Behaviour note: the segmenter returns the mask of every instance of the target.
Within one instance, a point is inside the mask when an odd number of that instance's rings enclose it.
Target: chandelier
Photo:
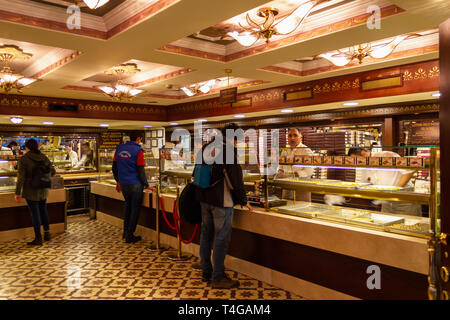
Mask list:
[[[82,0],[90,9],[94,10],[100,7],[109,2],[109,0]]]
[[[321,54],[318,56],[328,60],[336,66],[344,66],[350,63],[352,60],[357,59],[360,65],[366,57],[371,57],[377,59],[381,59],[386,57],[393,52],[400,43],[407,38],[411,36],[420,36],[420,34],[407,34],[398,36],[388,41],[379,42],[374,44],[370,43],[361,44],[344,49],[326,53]]]
[[[38,79],[28,78],[18,73],[14,73],[12,68],[9,65],[10,62],[16,59],[27,60],[31,58],[33,54],[24,53],[22,49],[14,45],[4,45],[0,47],[0,61],[4,64],[0,72],[0,87],[5,93],[9,93],[13,89],[17,90],[17,92],[21,93],[23,88],[37,81]]]
[[[113,84],[109,85],[97,86],[93,87],[100,90],[105,94],[114,100],[120,101],[125,99],[131,101],[140,93],[144,92],[144,90],[138,89],[132,85],[125,83],[120,79],[119,79]],[[137,65],[133,63],[125,64],[115,66],[105,71],[105,74],[112,75],[116,76],[120,78],[121,77],[128,74],[132,74],[140,72],[141,70],[137,68]]]
[[[240,33],[236,31],[226,33],[244,46],[251,46],[261,38],[265,38],[268,44],[273,35],[286,35],[291,33],[298,29],[301,24],[303,23],[305,18],[310,14],[312,9],[319,4],[331,0],[312,0],[302,4],[291,12],[288,16],[282,18],[275,22],[275,16],[279,14],[279,10],[275,8],[271,8],[265,7],[258,10],[257,16],[264,19],[262,22],[256,22],[247,12],[246,17],[246,21],[249,26],[244,26],[239,22],[240,27],[244,29],[244,31]]]
[[[180,88],[186,95],[190,97],[200,93],[206,94],[206,93],[210,92],[210,91],[216,82],[216,78],[208,81],[191,85],[189,86],[185,86]]]

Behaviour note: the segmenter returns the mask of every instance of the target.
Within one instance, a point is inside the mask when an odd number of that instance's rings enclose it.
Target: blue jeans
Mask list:
[[[126,238],[130,238],[135,232],[140,212],[142,201],[144,186],[141,184],[135,184],[131,185],[122,185],[121,187],[123,195],[125,199],[124,214],[124,234]]]
[[[41,236],[41,221],[44,228],[44,231],[49,231],[49,221],[46,203],[46,200],[37,201],[27,200],[28,207],[31,214],[32,222],[36,238],[42,237]]]
[[[200,262],[203,273],[212,273],[212,277],[213,281],[219,281],[224,275],[225,268],[224,266],[224,262],[231,236],[232,226],[232,220],[234,208],[230,207],[225,208],[213,206],[201,201],[202,218],[200,244]],[[214,242],[213,253],[213,259],[214,269],[211,263],[211,250]]]

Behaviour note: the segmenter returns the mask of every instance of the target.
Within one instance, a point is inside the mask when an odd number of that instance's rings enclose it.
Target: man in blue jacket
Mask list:
[[[125,200],[124,215],[124,230],[123,237],[127,243],[134,243],[141,240],[141,236],[134,236],[140,212],[143,194],[143,190],[147,188],[152,190],[155,189],[149,186],[145,172],[145,162],[143,150],[140,145],[142,137],[142,133],[137,132],[130,133],[130,140],[123,144],[117,146],[114,157],[112,170],[117,183],[116,188],[117,192],[122,191]]]

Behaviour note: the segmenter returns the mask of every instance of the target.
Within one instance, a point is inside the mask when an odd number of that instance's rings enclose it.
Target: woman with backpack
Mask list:
[[[44,229],[44,241],[50,241],[49,222],[46,201],[48,194],[48,190],[51,186],[51,181],[50,177],[55,174],[55,169],[47,156],[40,152],[38,142],[34,139],[28,139],[25,144],[26,152],[19,160],[18,173],[15,196],[16,202],[20,202],[22,197],[26,200],[31,214],[32,222],[35,234],[35,239],[27,244],[30,245],[42,245],[41,224],[41,218]]]

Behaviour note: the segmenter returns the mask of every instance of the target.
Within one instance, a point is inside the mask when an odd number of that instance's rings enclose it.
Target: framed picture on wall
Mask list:
[[[157,136],[157,131],[155,130],[156,131],[152,131],[152,138],[156,138]]]
[[[152,147],[157,147],[158,145],[158,140],[156,139],[152,139]]]
[[[158,129],[157,132],[157,136],[158,138],[162,138],[163,136],[163,130],[162,129]]]

